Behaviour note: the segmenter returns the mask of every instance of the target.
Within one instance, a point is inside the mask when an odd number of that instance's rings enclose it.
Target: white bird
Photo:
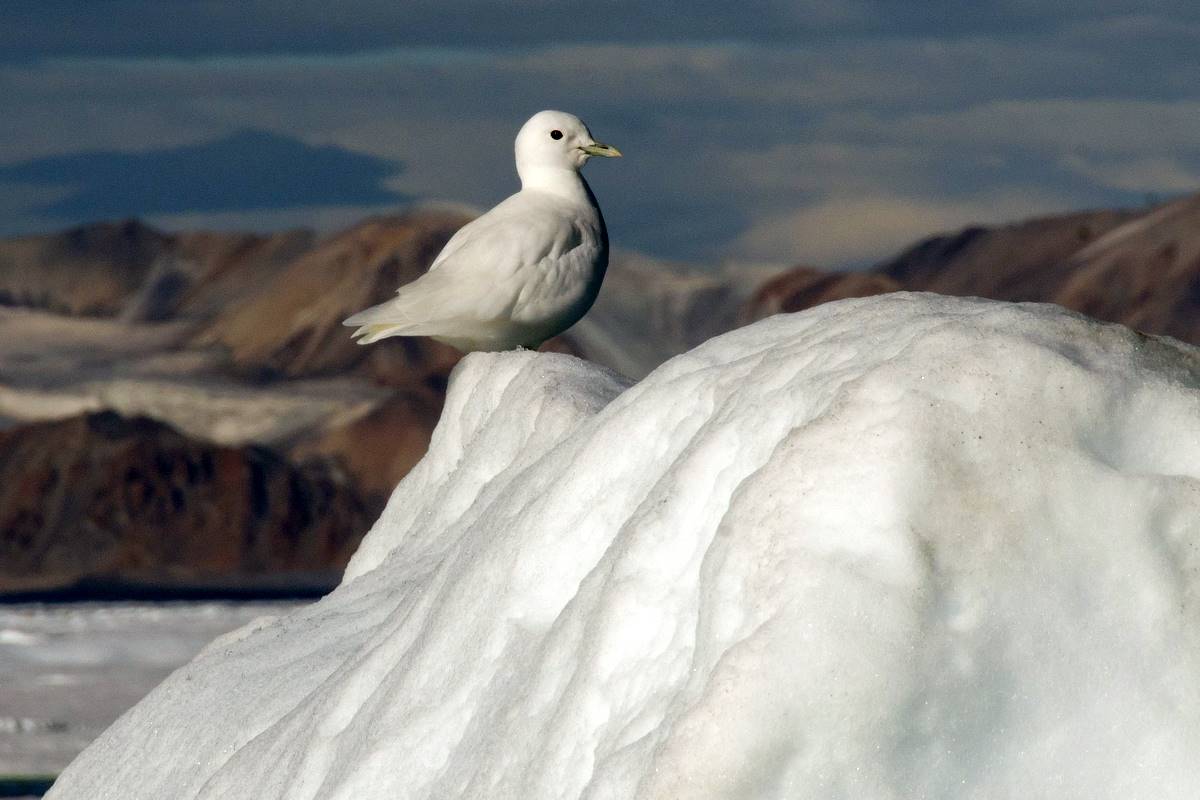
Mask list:
[[[590,156],[618,157],[622,154],[613,146],[597,143],[579,117],[560,111],[541,111],[527,121],[516,136],[515,156],[522,189],[459,230],[448,242],[424,275],[399,289],[397,297],[349,317],[343,324],[360,327],[353,334],[362,345],[392,336],[428,336],[466,352],[533,348],[570,327],[586,313],[597,297],[608,262],[608,233],[595,198],[579,171]]]

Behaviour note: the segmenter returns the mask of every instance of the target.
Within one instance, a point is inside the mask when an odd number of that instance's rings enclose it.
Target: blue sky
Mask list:
[[[849,266],[870,263],[926,233],[1074,208],[1128,205],[1200,188],[1200,9],[1189,2],[905,3],[882,0],[777,3],[481,2],[477,0],[182,2],[9,0],[0,11],[0,234],[45,230],[84,220],[139,215],[165,227],[333,227],[413,201],[447,201],[487,207],[515,189],[511,139],[526,116],[544,107],[574,111],[627,157],[588,166],[617,246],[699,263],[760,262]]]

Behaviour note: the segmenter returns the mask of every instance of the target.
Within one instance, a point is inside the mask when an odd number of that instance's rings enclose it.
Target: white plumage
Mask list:
[[[596,142],[582,121],[573,115],[556,111],[541,111],[523,125],[514,148],[522,189],[458,231],[450,240],[424,275],[399,289],[396,298],[349,317],[344,324],[359,327],[353,334],[362,345],[391,336],[429,336],[466,352],[533,348],[577,322],[595,301],[607,266],[608,242],[604,222],[594,196],[579,171],[590,156],[620,156],[616,148]]]

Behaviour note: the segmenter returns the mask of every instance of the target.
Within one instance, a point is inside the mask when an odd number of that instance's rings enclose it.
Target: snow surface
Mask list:
[[[525,352],[470,355],[457,370],[429,454],[397,490],[336,591],[316,605],[219,639],[116,723],[63,774],[51,798],[531,798],[1195,798],[1200,784],[1200,350],[1043,306],[899,294],[830,304],[735,331],[674,359],[634,386],[570,357]]]
[[[178,667],[188,662],[213,638],[265,615],[291,612],[298,604],[290,602],[219,602],[0,604],[0,776],[16,774],[37,775],[58,773],[108,726]]]
[[[64,316],[39,310],[0,307],[0,429],[24,422],[58,419],[109,408],[127,416],[146,415],[166,422],[195,437],[233,446],[250,442],[289,445],[302,433],[349,422],[376,409],[391,393],[360,378],[339,375],[259,385],[221,375],[224,357],[215,349],[189,348],[186,338],[195,331],[193,322],[140,324],[120,320]]]

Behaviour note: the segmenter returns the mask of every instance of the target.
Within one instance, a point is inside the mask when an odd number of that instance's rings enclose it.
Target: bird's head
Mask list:
[[[515,146],[516,160],[518,172],[523,178],[534,171],[545,169],[560,169],[579,170],[591,156],[610,157],[620,157],[621,153],[615,147],[597,142],[586,126],[577,116],[564,112],[547,110],[537,113],[524,124],[517,136]]]

